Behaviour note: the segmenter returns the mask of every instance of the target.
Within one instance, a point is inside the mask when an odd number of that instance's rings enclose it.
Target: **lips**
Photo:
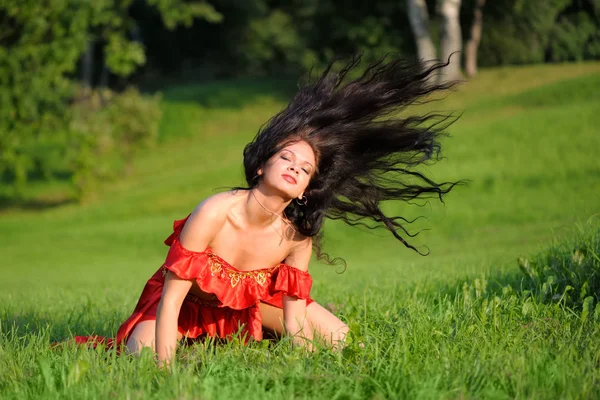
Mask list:
[[[297,183],[297,180],[293,177],[292,176],[287,174],[283,174],[282,176],[288,183],[295,184]]]

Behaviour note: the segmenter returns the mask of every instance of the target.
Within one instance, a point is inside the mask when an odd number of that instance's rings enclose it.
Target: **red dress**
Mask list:
[[[239,332],[257,340],[262,340],[262,318],[258,305],[262,302],[281,308],[283,294],[307,300],[307,305],[313,301],[309,297],[312,281],[310,274],[283,263],[267,268],[250,271],[240,271],[212,252],[208,246],[205,251],[197,252],[187,250],[180,243],[179,236],[189,216],[184,219],[174,221],[173,232],[165,241],[170,248],[165,262],[146,284],[132,315],[120,326],[116,338],[116,344],[126,343],[127,338],[139,322],[156,319],[156,314],[167,272],[171,271],[181,279],[194,280],[204,293],[214,294],[214,300],[205,300],[188,293],[182,305],[178,320],[178,332],[190,339],[195,339],[206,335],[225,338]],[[75,337],[77,343],[104,342],[102,337]]]

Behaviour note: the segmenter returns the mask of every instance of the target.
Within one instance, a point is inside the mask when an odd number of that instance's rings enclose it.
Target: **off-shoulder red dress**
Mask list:
[[[267,268],[249,271],[238,270],[217,255],[208,247],[203,252],[196,252],[185,249],[179,241],[179,236],[189,216],[184,219],[174,221],[173,233],[164,241],[170,248],[165,262],[147,282],[132,315],[122,324],[117,333],[115,342],[109,341],[110,345],[124,343],[137,324],[143,321],[156,319],[157,308],[160,300],[167,271],[171,271],[181,279],[194,280],[204,293],[213,294],[214,300],[206,300],[189,293],[182,304],[178,320],[178,331],[189,339],[193,339],[208,336],[226,338],[239,332],[247,338],[262,339],[262,318],[258,305],[262,302],[281,308],[283,294],[307,300],[307,305],[313,301],[309,296],[313,278],[308,273],[283,263]],[[77,343],[104,342],[103,338],[93,337],[75,337]]]

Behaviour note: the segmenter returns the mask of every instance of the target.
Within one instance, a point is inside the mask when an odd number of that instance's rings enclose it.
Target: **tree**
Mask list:
[[[94,66],[93,57],[95,47],[101,46],[103,57],[101,86],[106,86],[109,72],[122,77],[130,76],[135,70],[146,63],[146,51],[137,21],[131,17],[132,8],[151,7],[153,12],[158,14],[163,24],[167,30],[172,30],[182,25],[189,28],[197,17],[212,23],[222,22],[223,16],[205,1],[188,2],[184,0],[95,0],[90,7],[90,25],[88,31],[89,41],[87,49],[82,61],[84,84],[91,87],[91,78]]]
[[[35,175],[49,179],[55,172],[73,172],[66,159],[73,140],[70,124],[72,115],[70,105],[73,98],[75,84],[71,79],[76,71],[79,61],[94,40],[102,41],[106,65],[114,75],[127,76],[145,62],[145,48],[139,43],[130,39],[129,31],[133,22],[127,11],[133,0],[98,0],[83,2],[76,0],[49,0],[42,2],[35,0],[0,0],[0,180],[0,197],[19,197],[29,177]],[[221,17],[207,2],[188,2],[184,0],[148,0],[160,13],[166,26],[173,27],[179,24],[191,24],[195,17],[217,20]]]
[[[461,58],[458,54],[452,57],[453,54],[461,52],[462,48],[462,36],[459,16],[460,12],[461,0],[443,0],[439,7],[438,13],[440,13],[442,26],[441,53],[441,59],[444,61],[449,60],[449,65],[443,69],[441,78],[449,81],[461,78]]]
[[[431,60],[436,58],[436,50],[429,33],[429,15],[425,0],[408,0],[408,15],[415,38],[416,42],[418,57],[422,60]]]
[[[594,4],[597,0],[499,0],[485,2],[486,32],[482,37],[478,53],[479,65],[490,66],[523,64],[591,59],[598,59],[600,52],[600,21]]]
[[[460,57],[451,57],[451,54],[462,51],[462,37],[460,23],[460,12],[461,0],[440,0],[437,9],[437,13],[441,18],[441,59],[445,61],[450,60],[449,64],[444,70],[440,76],[441,80],[454,80],[460,78],[461,74],[460,69]],[[413,33],[415,37],[419,59],[427,61],[436,59],[436,50],[429,34],[429,17],[425,0],[407,0],[408,6],[408,14]]]
[[[477,73],[477,59],[478,49],[482,34],[483,16],[483,9],[486,0],[475,0],[473,17],[473,21],[471,26],[470,37],[465,47],[465,70],[468,76],[473,78]]]

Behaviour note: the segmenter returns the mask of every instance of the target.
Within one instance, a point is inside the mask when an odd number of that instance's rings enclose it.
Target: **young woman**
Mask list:
[[[244,150],[244,165],[247,187],[217,194],[202,201],[186,219],[175,221],[174,231],[164,242],[171,247],[165,262],[146,284],[134,312],[118,331],[117,344],[125,343],[130,352],[137,353],[144,347],[154,348],[161,363],[173,359],[177,342],[183,338],[194,339],[208,335],[226,338],[238,334],[261,341],[264,329],[280,334],[289,333],[297,344],[309,346],[317,336],[335,347],[342,343],[348,331],[347,325],[309,297],[312,281],[307,268],[314,249],[318,259],[330,260],[318,243],[324,218],[340,219],[351,225],[371,223],[371,227],[382,225],[407,247],[417,251],[404,237],[410,235],[405,225],[411,222],[399,216],[387,216],[380,208],[381,201],[414,199],[433,195],[440,198],[456,184],[451,182],[435,183],[414,168],[436,157],[439,151],[438,137],[449,124],[448,116],[434,115],[399,117],[398,112],[435,91],[447,89],[451,84],[433,84],[436,72],[447,64],[408,63],[401,60],[381,61],[371,65],[356,79],[350,79],[360,61],[357,57],[334,73],[334,61],[315,83],[304,85],[285,109],[272,118]]]

